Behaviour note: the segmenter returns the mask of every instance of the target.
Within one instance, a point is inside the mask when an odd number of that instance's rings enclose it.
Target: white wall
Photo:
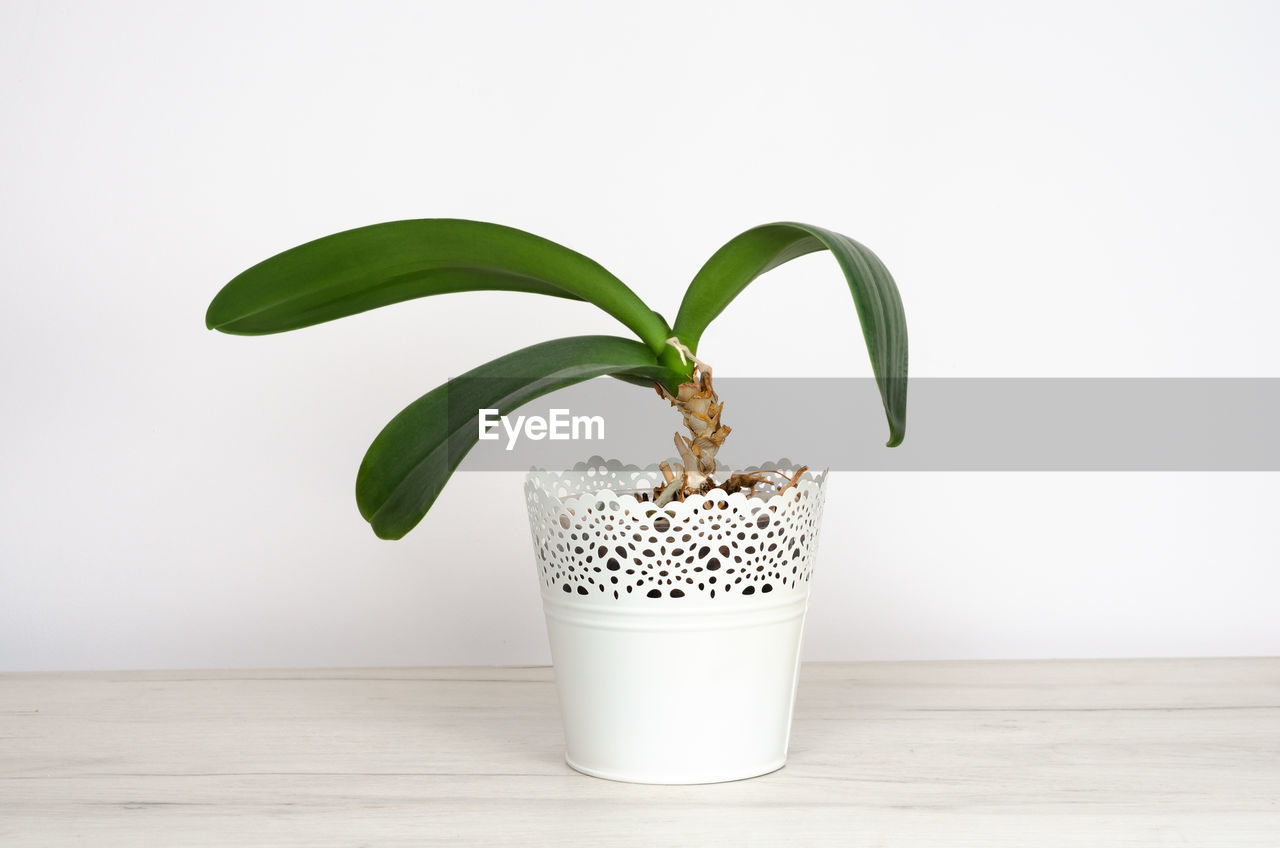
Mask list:
[[[0,316],[0,669],[526,663],[548,660],[517,474],[460,474],[426,522],[399,544],[376,541],[354,509],[353,474],[369,438],[405,403],[456,372],[538,339],[620,329],[587,306],[531,297],[472,295],[418,301],[283,337],[231,338],[203,330],[206,302],[237,271],[287,246],[350,226],[408,217],[465,216],[522,226],[589,253],[672,313],[688,277],[721,241],[758,222],[796,218],[847,232],[877,250],[898,277],[910,319],[916,376],[1279,376],[1280,158],[1280,7],[1272,3],[870,4],[644,3],[629,11],[597,3],[39,3],[6,3],[0,13],[0,263],[5,295]],[[1275,474],[839,474],[834,478],[806,649],[809,659],[1268,654],[1279,653],[1280,482]],[[798,260],[743,296],[703,339],[719,375],[867,374],[847,295],[827,257]],[[778,342],[741,345],[743,329],[755,327]]]

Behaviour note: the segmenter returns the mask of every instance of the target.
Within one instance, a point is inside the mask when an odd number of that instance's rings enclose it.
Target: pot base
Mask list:
[[[704,775],[664,774],[627,774],[604,770],[595,769],[576,763],[566,754],[564,760],[569,767],[585,775],[617,782],[654,785],[692,785],[731,782],[763,776],[782,769],[786,763],[785,759],[743,771],[709,773]]]

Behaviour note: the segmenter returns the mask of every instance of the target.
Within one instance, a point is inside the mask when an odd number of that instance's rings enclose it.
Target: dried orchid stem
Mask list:
[[[685,472],[680,496],[686,497],[703,489],[716,470],[716,453],[732,429],[720,423],[723,406],[713,388],[710,367],[696,358],[688,348],[673,339],[670,343],[685,357],[693,358],[696,368],[690,380],[680,384],[675,395],[670,394],[660,383],[656,384],[657,392],[680,411],[684,422],[690,433],[688,437],[676,433],[674,441]]]
[[[655,488],[655,503],[665,504],[675,497],[681,500],[718,486],[713,476],[717,468],[716,454],[732,429],[720,423],[724,405],[712,387],[712,368],[675,337],[666,340],[680,355],[682,363],[693,362],[696,367],[689,379],[678,386],[676,394],[672,395],[661,382],[654,383],[657,393],[680,411],[689,435],[675,434],[674,442],[681,463],[662,463],[660,467],[666,484],[661,490]],[[757,485],[780,485],[769,480],[768,475],[776,475],[786,482],[777,490],[781,493],[796,485],[808,467],[803,466],[791,476],[777,469],[730,475],[722,487],[728,492],[746,489],[753,495]]]

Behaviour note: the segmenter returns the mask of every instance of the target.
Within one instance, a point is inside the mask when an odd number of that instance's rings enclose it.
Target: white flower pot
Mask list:
[[[640,469],[594,459],[568,472],[530,471],[525,488],[566,740],[566,762],[585,774],[630,782],[676,784],[718,782],[758,776],[785,765],[804,623],[827,476],[806,474],[795,488],[751,497],[714,490],[704,497],[658,507],[623,492],[649,491],[663,479],[656,467]]]

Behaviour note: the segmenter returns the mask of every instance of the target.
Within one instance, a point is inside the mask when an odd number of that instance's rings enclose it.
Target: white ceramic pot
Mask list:
[[[786,759],[804,623],[827,475],[807,475],[781,495],[774,490],[751,497],[714,490],[704,497],[658,507],[627,493],[650,490],[663,479],[656,466],[642,469],[594,459],[568,472],[530,471],[525,489],[566,739],[566,762],[585,774],[630,782],[676,784],[718,782],[757,776],[783,767]]]

